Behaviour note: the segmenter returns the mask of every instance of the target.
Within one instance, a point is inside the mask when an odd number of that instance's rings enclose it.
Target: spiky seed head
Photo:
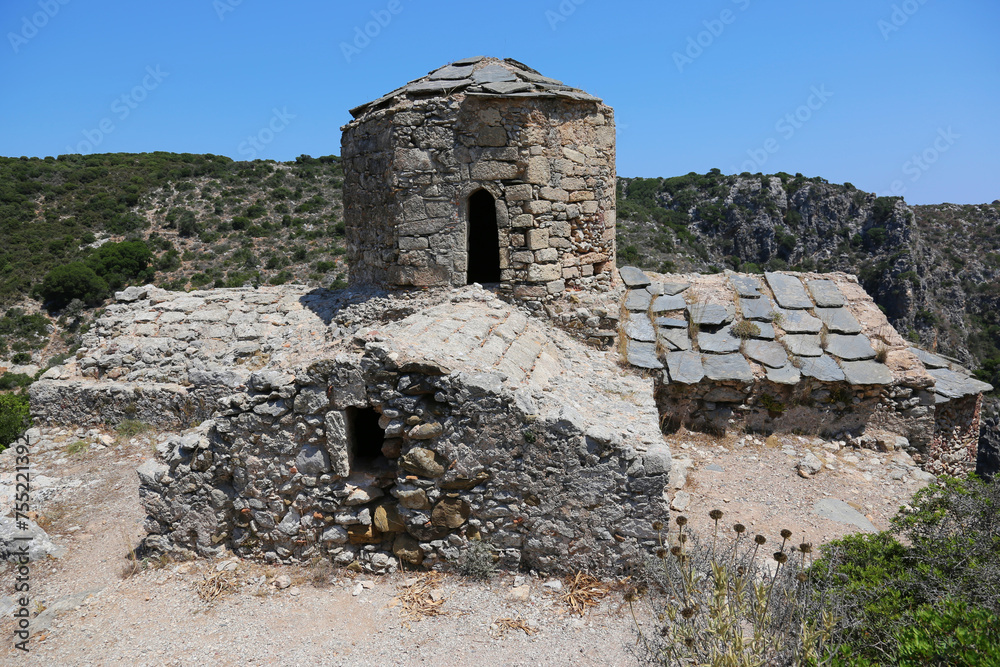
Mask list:
[[[690,637],[686,637],[684,640],[685,646],[688,648],[692,648],[694,644],[694,638]]]
[[[741,576],[742,576],[747,573],[746,572],[746,567],[741,565],[737,567],[737,574]]]
[[[801,583],[804,583],[808,578],[808,577],[804,572],[800,572],[796,575],[796,579]]]
[[[657,558],[661,560],[665,558],[667,554],[667,550],[663,547],[659,547],[658,549],[657,547],[655,554]]]
[[[799,545],[799,550],[803,553],[808,554],[812,552],[812,543],[803,543]]]
[[[652,523],[652,529],[658,532],[663,529],[663,525],[662,521],[657,520]]]
[[[746,527],[742,524],[738,523],[733,526],[734,531],[738,534],[742,534],[746,531]]]
[[[781,564],[785,563],[789,559],[786,553],[778,551],[780,552],[774,552],[773,556],[774,560]]]
[[[684,534],[680,534],[678,538],[679,542],[683,544],[687,542],[688,535]]]
[[[782,529],[780,533],[781,537],[786,540],[790,538],[792,534],[791,530],[786,529]]]
[[[709,512],[710,518],[715,521],[720,520],[724,515],[722,511],[718,509],[714,509]]]
[[[636,589],[630,588],[625,594],[624,598],[626,602],[634,602],[638,599],[638,595]]]
[[[670,548],[670,553],[675,556],[681,554],[682,550],[680,546],[674,546]]]
[[[682,527],[687,524],[688,520],[686,516],[682,515],[678,516],[675,520],[677,524],[677,525]]]
[[[681,610],[681,616],[685,619],[689,619],[697,613],[695,609],[691,607],[686,607]]]
[[[754,540],[756,544],[761,545],[765,544],[767,540],[765,536],[759,534],[755,536]]]

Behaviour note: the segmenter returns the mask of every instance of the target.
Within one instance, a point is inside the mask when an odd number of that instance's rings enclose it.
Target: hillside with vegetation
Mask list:
[[[116,291],[129,284],[151,283],[173,290],[292,282],[334,288],[347,285],[342,194],[343,171],[338,156],[302,156],[291,162],[236,162],[224,156],[160,153],[71,155],[54,158],[0,158],[0,343],[0,392],[28,385],[37,374],[74,351],[98,308]],[[714,171],[669,178],[621,178],[618,190],[618,262],[658,271],[838,270],[856,274],[895,326],[912,341],[957,358],[1000,387],[1000,204],[908,206],[904,201],[797,174],[727,175]]]

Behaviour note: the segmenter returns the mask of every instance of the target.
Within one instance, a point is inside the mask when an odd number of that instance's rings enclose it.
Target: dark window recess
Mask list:
[[[487,190],[479,190],[470,196],[468,211],[468,260],[467,283],[496,283],[500,281],[500,263],[499,240],[496,212],[496,204],[492,195]]]
[[[348,448],[351,471],[368,468],[382,453],[381,449],[385,438],[385,432],[379,425],[380,414],[372,408],[347,408],[347,416]]]

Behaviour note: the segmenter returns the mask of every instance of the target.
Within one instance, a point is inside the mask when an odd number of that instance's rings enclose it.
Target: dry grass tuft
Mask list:
[[[195,589],[198,597],[204,601],[211,604],[223,596],[238,591],[238,585],[236,575],[236,570],[230,570],[226,569],[209,575],[204,575],[202,581],[195,583]]]
[[[583,616],[589,608],[599,605],[602,600],[609,595],[612,589],[611,584],[602,581],[588,573],[579,572],[575,575],[565,579],[566,591],[561,595],[560,600],[566,604],[574,614]]]
[[[409,621],[419,620],[424,617],[442,616],[448,613],[440,609],[448,599],[438,594],[432,594],[439,591],[443,575],[438,572],[428,572],[418,576],[416,582],[406,588],[399,598],[401,605],[401,614]]]

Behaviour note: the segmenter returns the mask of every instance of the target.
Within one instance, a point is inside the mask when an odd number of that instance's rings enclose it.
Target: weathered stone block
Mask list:
[[[488,147],[501,147],[507,145],[507,135],[504,127],[486,127],[477,134],[477,145]]]
[[[542,187],[540,192],[541,197],[550,201],[565,202],[569,201],[569,193],[564,189],[548,187]]]
[[[552,202],[544,200],[529,201],[524,207],[525,212],[531,214],[536,215],[547,214],[551,212],[552,208]]]
[[[515,217],[510,225],[514,228],[519,228],[532,227],[534,224],[534,217],[529,214],[523,214]]]
[[[520,175],[521,171],[516,163],[495,161],[480,161],[471,166],[471,178],[477,180],[491,181],[516,178]]]
[[[556,280],[561,279],[562,275],[561,265],[557,264],[531,264],[528,268],[528,281],[536,283],[547,283]]]
[[[506,190],[506,199],[511,202],[520,202],[530,200],[532,196],[532,190],[531,185],[523,184],[508,187]]]
[[[424,249],[428,248],[429,243],[427,237],[410,237],[406,236],[404,237],[400,237],[398,242],[400,250],[404,251]]]
[[[551,173],[548,159],[541,156],[528,158],[525,174],[525,180],[532,184],[543,185],[548,185],[551,180]]]
[[[532,250],[538,250],[548,247],[549,231],[548,229],[529,229],[526,234],[527,247]]]

